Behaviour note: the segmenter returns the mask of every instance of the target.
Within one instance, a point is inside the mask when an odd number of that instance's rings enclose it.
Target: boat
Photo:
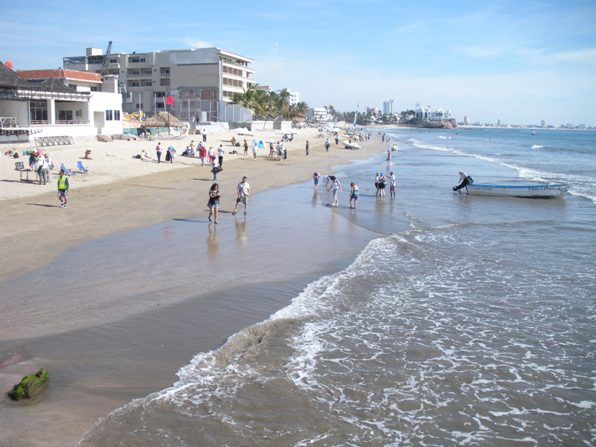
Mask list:
[[[361,149],[361,146],[355,143],[353,143],[349,140],[344,140],[343,143],[346,149],[350,149],[353,150],[357,149]]]
[[[547,184],[541,183],[515,184],[480,184],[475,183],[465,186],[469,195],[482,196],[509,197],[532,198],[554,198],[563,196],[568,191],[569,185],[562,183],[551,183]]]

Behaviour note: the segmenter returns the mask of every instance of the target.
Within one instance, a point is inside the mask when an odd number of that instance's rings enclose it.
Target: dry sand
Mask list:
[[[131,157],[144,149],[153,157],[156,141],[115,141],[110,143],[88,142],[48,150],[55,165],[74,166],[87,148],[92,150],[92,160],[85,161],[91,173],[72,177],[68,209],[61,209],[55,193],[55,178],[46,186],[20,182],[18,172],[14,171],[14,159],[4,156],[0,157],[0,178],[3,182],[0,204],[0,243],[4,252],[0,259],[0,283],[45,265],[67,249],[93,239],[182,217],[206,215],[207,208],[188,207],[188,203],[205,203],[211,178],[209,166],[201,167],[198,159],[177,157],[173,164],[142,162]],[[63,392],[69,397],[50,407],[28,406],[25,411],[1,404],[0,431],[15,424],[15,416],[31,418],[36,421],[36,429],[17,442],[13,436],[11,445],[70,445],[100,416],[138,396],[142,396],[172,381],[172,370],[183,365],[172,365],[168,368],[147,372],[142,387],[118,375],[119,367],[115,365],[107,383],[82,383],[77,390],[68,389],[68,380],[52,382],[53,392]],[[313,171],[327,171],[332,166],[346,163],[350,160],[368,157],[384,149],[378,136],[362,144],[363,148],[357,151],[345,150],[341,144],[325,153],[324,140],[316,129],[303,129],[288,146],[289,152],[288,160],[283,162],[267,159],[268,149],[261,150],[256,162],[250,153],[248,157],[227,154],[233,149],[229,142],[234,133],[230,131],[209,135],[207,144],[216,147],[222,142],[227,151],[219,181],[223,190],[232,191],[243,174],[249,177],[253,194],[264,190],[310,179]],[[5,393],[15,379],[41,366],[37,358],[29,358],[25,355],[0,359],[0,392]],[[84,366],[67,356],[62,361],[61,371],[74,375]],[[179,140],[162,140],[162,146],[175,145],[179,155],[192,138],[197,142],[199,135]],[[4,321],[3,334],[12,334],[0,342],[19,341],[19,327],[10,327],[10,322]],[[57,338],[48,347],[47,357],[68,353],[68,348],[61,345]],[[266,141],[280,139],[280,132],[256,132],[254,138]],[[99,349],[90,339],[79,341],[78,350]],[[232,210],[234,196],[227,194],[222,204],[222,210]],[[310,141],[310,155],[306,157],[304,149],[306,139]],[[207,343],[202,349],[215,348]],[[144,369],[150,365],[134,365]],[[246,136],[249,145],[253,137]],[[53,420],[62,421],[57,426]]]

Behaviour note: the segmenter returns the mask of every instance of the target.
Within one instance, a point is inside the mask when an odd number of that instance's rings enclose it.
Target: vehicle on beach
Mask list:
[[[553,183],[549,184],[539,183],[509,184],[486,184],[475,183],[469,184],[465,187],[469,195],[480,196],[507,197],[532,198],[554,198],[561,197],[569,190],[569,185],[562,183]]]

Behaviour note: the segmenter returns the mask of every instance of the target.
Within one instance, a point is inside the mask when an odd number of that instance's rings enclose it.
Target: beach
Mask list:
[[[225,276],[200,284],[201,292],[193,291],[192,300],[205,316],[194,322],[193,338],[185,338],[189,326],[180,322],[182,310],[170,309],[159,319],[171,344],[154,332],[147,333],[148,322],[139,317],[176,301],[156,298],[123,303],[122,299],[139,285],[131,282],[109,291],[98,291],[94,284],[84,284],[85,278],[72,278],[79,259],[63,273],[59,271],[64,253],[98,239],[170,222],[202,219],[201,227],[207,228],[207,190],[211,183],[210,167],[200,167],[200,160],[177,156],[173,164],[141,161],[132,157],[144,150],[154,158],[155,141],[118,141],[103,143],[86,141],[74,145],[48,149],[54,164],[72,166],[91,148],[91,160],[83,160],[90,173],[72,175],[68,209],[60,209],[55,190],[56,177],[46,186],[19,182],[13,159],[5,156],[0,157],[0,173],[7,184],[2,193],[0,221],[3,231],[0,239],[6,255],[0,259],[0,279],[11,296],[3,299],[3,324],[0,330],[2,393],[6,393],[20,377],[43,366],[50,370],[51,384],[47,397],[38,404],[21,408],[4,401],[0,409],[3,414],[1,430],[15,445],[74,445],[95,420],[129,401],[166,387],[175,381],[175,374],[196,352],[213,349],[238,330],[262,319],[287,303],[291,296],[310,279],[340,260],[345,261],[355,248],[314,264],[317,272],[280,270],[287,286],[283,297],[253,306],[247,312],[231,313],[217,292],[250,284],[251,280]],[[254,197],[273,188],[310,180],[313,171],[330,172],[331,166],[370,156],[380,147],[380,138],[355,152],[334,145],[326,153],[317,129],[302,129],[287,146],[290,154],[283,162],[267,159],[268,149],[260,149],[257,159],[228,153],[234,149],[242,153],[242,148],[232,147],[229,141],[235,133],[230,131],[209,135],[207,145],[225,144],[224,171],[218,175],[222,191],[222,221],[231,220],[236,185],[244,174],[248,176]],[[112,355],[123,340],[135,340],[144,346],[143,350],[132,348],[120,355]],[[260,289],[280,282],[280,277],[264,275],[249,287]],[[162,146],[174,145],[179,155],[195,135],[182,140],[162,140]],[[44,284],[38,287],[38,277],[50,274],[54,278],[64,275],[51,290]],[[281,133],[255,133],[254,138],[266,141],[281,139]],[[61,284],[81,283],[66,299]],[[19,424],[19,419],[33,417],[37,422],[34,428]],[[108,255],[99,261],[99,269],[114,262]],[[266,204],[272,219],[276,218],[275,202]],[[188,294],[179,292],[179,303],[189,302]],[[306,156],[304,150],[306,140],[310,140],[310,155]],[[229,293],[230,299],[238,307],[237,294]],[[86,302],[83,296],[95,297],[93,303]],[[221,222],[219,232],[225,232],[226,222]],[[250,274],[258,273],[259,267],[249,269]],[[98,296],[115,299],[100,302]]]
[[[593,132],[554,131],[533,136],[529,130],[489,129],[384,129],[398,147],[388,164],[386,146],[374,130],[372,140],[355,152],[333,146],[327,154],[310,130],[298,136],[311,141],[311,156],[304,155],[304,145],[297,142],[286,162],[242,159],[225,164],[221,179],[223,207],[218,226],[207,221],[206,205],[210,176],[198,167],[171,168],[167,171],[73,190],[71,207],[58,209],[55,194],[21,200],[21,213],[55,213],[35,220],[40,229],[50,221],[45,258],[33,248],[16,274],[6,275],[0,285],[3,324],[0,328],[1,386],[4,391],[23,374],[44,366],[51,372],[50,386],[40,403],[21,407],[2,400],[0,422],[6,445],[160,446],[225,445],[505,445],[577,445],[591,442],[596,398],[593,388],[594,322],[596,165]],[[452,190],[462,169],[479,182],[568,182],[570,191],[564,198],[545,200],[469,196]],[[314,171],[336,175],[343,185],[338,207],[331,207],[331,192],[314,189],[311,177]],[[232,216],[235,186],[245,174],[252,188],[248,214]],[[397,197],[379,197],[372,182],[380,173],[397,176]],[[22,240],[35,237],[24,217],[12,223]],[[360,187],[357,210],[348,206],[349,182]],[[24,418],[38,422],[34,427],[22,423]],[[4,202],[18,210],[18,200]],[[81,204],[97,204],[92,212]]]

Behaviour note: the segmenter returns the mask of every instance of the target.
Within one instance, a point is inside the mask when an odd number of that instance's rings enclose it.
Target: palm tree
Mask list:
[[[276,92],[257,89],[258,84],[249,86],[243,93],[234,93],[232,97],[232,102],[252,110],[256,119],[273,119],[280,116],[287,119],[293,117],[298,113],[302,113],[306,114],[308,110],[308,105],[302,102],[290,107],[290,92],[285,88]]]

